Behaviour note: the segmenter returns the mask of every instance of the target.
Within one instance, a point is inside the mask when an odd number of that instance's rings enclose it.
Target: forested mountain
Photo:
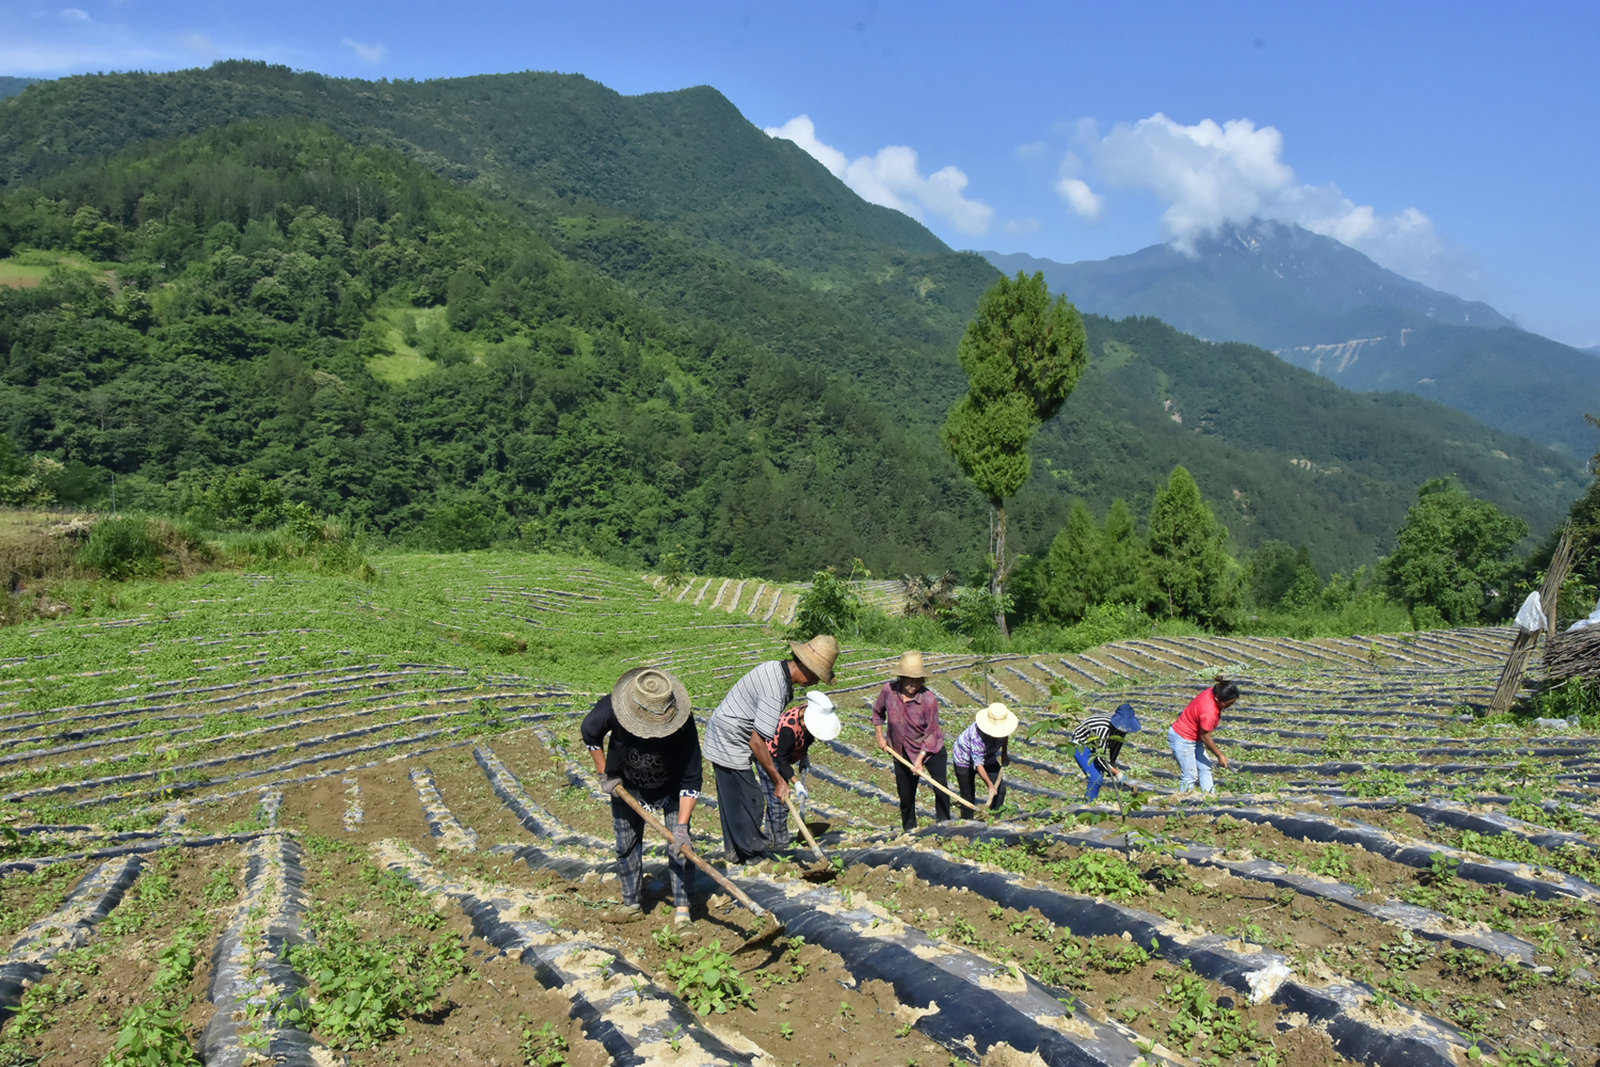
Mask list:
[[[880,573],[976,565],[983,546],[986,509],[937,444],[936,427],[965,386],[955,342],[994,270],[977,255],[952,253],[912,220],[862,202],[791,144],[762,135],[710,88],[627,99],[581,77],[527,74],[424,83],[358,83],[241,62],[200,71],[74,78],[39,84],[0,105],[0,252],[22,271],[63,263],[34,288],[0,288],[0,428],[23,453],[63,462],[82,493],[116,478],[121,500],[177,505],[191,485],[218,470],[247,466],[313,506],[407,542],[453,548],[504,540],[583,547],[620,561],[654,565],[674,551],[690,569],[792,576],[858,556]],[[1324,568],[1356,566],[1384,551],[1423,479],[1453,473],[1471,490],[1548,529],[1582,488],[1579,466],[1425,402],[1350,394],[1244,345],[1207,345],[1151,321],[1090,319],[1091,371],[1040,440],[1037,474],[1012,511],[1024,550],[1041,551],[1079,494],[1100,512],[1119,495],[1141,510],[1176,463],[1186,464],[1245,550],[1270,537],[1309,547]]]
[[[1165,244],[1105,260],[1062,264],[1025,255],[984,254],[1002,271],[1041,271],[1053,288],[1068,292],[1082,309],[1114,317],[1151,315],[1198,337],[1258,345],[1353,390],[1400,390],[1438,401],[1496,427],[1531,437],[1582,461],[1594,451],[1593,433],[1582,418],[1600,394],[1600,362],[1577,350],[1521,329],[1484,303],[1466,301],[1401,277],[1335,240],[1289,225],[1258,221],[1244,227],[1230,226],[1196,242],[1193,257]]]
[[[18,94],[29,85],[34,83],[35,79],[24,78],[9,76],[0,76],[0,99]]]

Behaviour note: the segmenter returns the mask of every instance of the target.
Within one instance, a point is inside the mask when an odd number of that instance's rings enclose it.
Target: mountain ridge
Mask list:
[[[1104,260],[1063,264],[1022,254],[981,253],[1001,270],[1037,271],[1083,309],[1112,317],[1152,315],[1198,337],[1255,344],[1357,391],[1399,390],[1434,399],[1495,427],[1525,434],[1580,460],[1595,450],[1593,431],[1584,421],[1586,398],[1600,395],[1600,359],[1524,329],[1483,302],[1465,300],[1407,279],[1329,237],[1284,224],[1258,221],[1244,227],[1228,227],[1197,243],[1194,257],[1164,244]]]
[[[14,178],[0,201],[0,229],[63,249],[103,239],[114,269],[190,295],[156,300],[165,316],[132,373],[182,379],[220,337],[239,372],[315,390],[311,423],[296,392],[254,445],[192,454],[198,470],[238,457],[321,502],[346,500],[385,533],[420,523],[441,538],[456,524],[476,536],[566,535],[587,521],[623,530],[623,550],[652,564],[684,537],[692,564],[791,576],[866,553],[876,568],[973,559],[974,496],[937,443],[939,422],[966,385],[954,349],[979,295],[998,275],[979,255],[951,251],[915,222],[861,200],[795,146],[764,135],[712,90],[625,97],[579,76],[483,76],[440,83],[359,83],[234,62],[170,76],[87,76],[0,103],[0,171]],[[1096,358],[1068,410],[1041,434],[1034,478],[1014,503],[1025,550],[1041,551],[1079,496],[1102,512],[1118,495],[1141,507],[1174,464],[1186,463],[1245,551],[1271,536],[1310,546],[1322,567],[1350,569],[1384,550],[1423,478],[1458,473],[1467,489],[1545,526],[1557,520],[1581,483],[1573,463],[1431,405],[1350,394],[1248,346],[1209,345],[1165,327],[1088,317]],[[82,424],[82,447],[51,421],[81,406],[64,348],[19,357],[25,450],[98,463],[100,430]],[[357,254],[351,271],[306,309],[280,284],[277,245],[311,240],[322,226]],[[333,415],[360,401],[349,422],[407,442],[451,480],[400,450],[404,466],[324,482],[325,451],[346,448]],[[654,424],[715,451],[747,439],[747,455],[682,456],[658,471],[637,441]],[[572,472],[626,444],[615,503],[571,495]],[[896,494],[912,483],[926,507],[915,534],[877,514],[864,486]],[[729,125],[722,164],[680,158]],[[483,404],[485,425],[462,429],[435,408]],[[404,356],[416,383],[388,383],[367,369]],[[384,124],[344,141],[363,109],[383,111]],[[493,215],[505,240],[457,240]],[[228,109],[239,102],[288,114],[242,121]],[[337,144],[367,145],[405,161],[393,168]],[[41,147],[36,135],[75,113],[84,119]],[[748,186],[752,174],[782,175],[794,188]],[[150,477],[173,477],[173,458],[156,454]],[[1295,441],[1296,423],[1316,427],[1320,440]],[[148,106],[155,125],[119,125]],[[123,389],[115,361],[93,368]],[[741,513],[740,499],[759,501],[760,521]],[[276,346],[304,373],[277,368]],[[530,136],[529,110],[549,112]],[[54,393],[31,385],[44,367]],[[428,412],[415,429],[397,413]],[[573,469],[550,475],[550,454]],[[224,392],[230,405],[258,399]]]

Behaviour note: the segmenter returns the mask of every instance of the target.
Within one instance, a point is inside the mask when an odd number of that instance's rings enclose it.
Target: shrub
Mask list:
[[[859,595],[844,581],[831,571],[819,571],[814,574],[811,588],[801,597],[790,633],[791,638],[804,641],[823,633],[839,636],[858,636],[863,605]]]
[[[160,541],[153,534],[151,521],[135,516],[119,516],[98,521],[80,555],[81,562],[113,580],[121,580],[158,574],[162,570]]]

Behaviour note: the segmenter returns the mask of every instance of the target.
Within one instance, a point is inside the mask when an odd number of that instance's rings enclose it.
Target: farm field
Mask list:
[[[1597,1063],[1600,866],[1595,738],[1582,730],[1480,725],[1463,710],[1488,701],[1512,637],[1498,628],[1308,641],[1241,637],[1132,639],[1077,655],[927,656],[951,736],[986,702],[1004,699],[1033,731],[1014,738],[1004,811],[899,832],[892,776],[864,710],[902,650],[844,644],[833,693],[846,730],[815,758],[807,817],[840,875],[827,885],[804,881],[810,850],[728,873],[768,916],[758,917],[700,876],[690,926],[673,928],[660,847],[647,853],[647,915],[619,924],[610,814],[578,735],[580,717],[627,667],[659,664],[684,678],[701,721],[745,669],[786,649],[776,623],[749,614],[759,582],[661,590],[641,576],[567,558],[499,553],[376,557],[374,582],[291,573],[206,574],[182,583],[88,587],[62,619],[0,629],[0,1064],[192,1063],[741,1064],[1517,1064]],[[1245,691],[1218,734],[1233,763],[1213,797],[1178,797],[1164,727],[1219,668]],[[1130,701],[1146,725],[1123,752],[1132,785],[1088,805],[1065,739],[1072,723],[1050,721],[1052,685],[1099,711]],[[714,795],[695,813],[695,845],[722,866]]]

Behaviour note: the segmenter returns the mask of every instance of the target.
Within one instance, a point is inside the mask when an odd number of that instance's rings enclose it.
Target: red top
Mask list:
[[[1199,741],[1199,733],[1214,731],[1219,724],[1221,712],[1218,706],[1212,689],[1208,687],[1195,697],[1172,725],[1172,729],[1185,739],[1191,741]]]

